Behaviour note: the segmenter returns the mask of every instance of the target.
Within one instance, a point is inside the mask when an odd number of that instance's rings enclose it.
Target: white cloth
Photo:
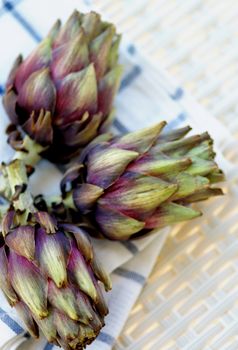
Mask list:
[[[135,47],[124,42],[121,56],[125,69],[125,75],[116,101],[117,117],[114,127],[118,133],[140,128],[165,119],[170,123],[168,127],[177,127],[187,124],[197,127],[202,124],[200,118],[198,121],[199,106],[193,103],[192,114],[187,113],[185,101],[187,97],[182,88],[173,85],[165,73],[157,71],[146,62],[138,53]],[[119,335],[134,304],[154,264],[168,234],[170,230],[166,229],[148,238],[136,241],[121,243],[94,240],[95,249],[109,272],[112,272],[113,290],[108,296],[110,314],[107,318],[105,327],[95,343],[90,346],[90,350],[107,350],[111,349],[115,340]],[[45,35],[57,17],[65,20],[76,7],[82,11],[87,10],[87,1],[73,0],[69,1],[45,0],[38,1],[30,0],[13,0],[4,3],[0,9],[0,44],[4,51],[0,56],[0,94],[3,89],[4,84],[12,62],[21,51],[25,55],[33,49],[39,39]],[[16,338],[11,346],[11,339],[17,335],[24,333],[24,326],[15,313],[7,304],[0,294],[0,349],[12,350],[25,338]],[[52,194],[58,191],[58,186],[61,175],[57,168],[45,161],[41,161],[36,174],[31,178],[31,183],[34,194],[43,193]],[[14,153],[6,143],[4,131],[8,121],[2,106],[0,106],[0,160],[8,161]],[[38,341],[26,341],[21,349],[28,350],[48,350],[54,348],[45,342],[44,338]],[[207,129],[212,132],[209,128],[209,115],[204,120]]]

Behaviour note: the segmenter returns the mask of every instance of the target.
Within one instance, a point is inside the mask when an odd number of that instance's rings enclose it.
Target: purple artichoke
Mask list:
[[[115,28],[112,24],[103,22],[98,14],[93,12],[84,15],[75,10],[63,27],[58,19],[47,36],[31,54],[23,61],[21,55],[17,58],[11,71],[6,86],[6,93],[3,100],[6,111],[13,124],[20,125],[27,134],[38,143],[48,148],[44,155],[48,157],[55,162],[61,162],[70,158],[99,134],[105,131],[111,123],[113,118],[113,100],[119,85],[122,69],[118,62],[118,49],[121,37],[115,33]]]
[[[101,284],[108,290],[112,288],[110,280],[97,259],[90,241],[86,233],[81,229],[71,224],[59,224],[46,212],[35,210],[25,184],[19,184],[19,178],[23,179],[22,174],[23,164],[17,160],[6,166],[12,190],[15,189],[13,195],[13,205],[3,218],[0,239],[0,286],[8,301],[19,313],[31,335],[37,338],[41,329],[48,341],[69,350],[76,349],[83,349],[96,338],[104,324],[104,318],[108,311],[102,292]]]
[[[214,160],[213,142],[207,133],[186,137],[184,136],[190,131],[189,127],[168,132],[161,132],[166,123],[163,123],[119,137],[100,142],[94,140],[85,150],[81,157],[81,162],[68,170],[61,183],[64,204],[66,208],[70,197],[73,199],[78,218],[83,221],[91,232],[113,240],[125,240],[142,236],[152,230],[183,221],[192,219],[201,215],[200,211],[191,208],[190,204],[197,201],[208,199],[209,197],[222,194],[222,189],[212,187],[214,183],[223,180],[223,173],[218,167]]]

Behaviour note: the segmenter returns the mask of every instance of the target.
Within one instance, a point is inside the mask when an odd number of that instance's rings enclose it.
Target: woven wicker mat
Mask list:
[[[115,346],[115,350],[124,349],[129,350],[201,350],[205,349],[216,350],[238,350],[238,165],[238,26],[237,22],[238,8],[238,0],[146,0],[122,1],[97,0],[91,2],[103,13],[115,21],[122,32],[126,32],[128,38],[135,43],[145,57],[153,63],[159,64],[180,81],[181,85],[191,92],[195,98],[223,124],[225,130],[230,132],[231,136],[220,144],[220,149],[227,162],[225,167],[228,181],[225,189],[227,196],[201,204],[205,215],[202,220],[178,226],[173,229],[142,294],[133,310],[120,338]]]
[[[167,70],[180,81],[182,86],[190,90],[195,98],[210,110],[211,114],[221,120],[238,138],[238,119],[237,114],[238,106],[237,102],[238,98],[238,27],[237,23],[238,11],[238,0],[232,0],[113,0],[91,0],[92,4],[113,20],[129,40],[136,43],[146,57],[157,66],[159,65]]]

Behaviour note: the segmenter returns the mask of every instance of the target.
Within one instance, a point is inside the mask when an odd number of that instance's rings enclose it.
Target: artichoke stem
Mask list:
[[[26,134],[23,140],[23,147],[24,151],[16,151],[15,156],[14,154],[14,159],[18,159],[23,161],[24,163],[33,167],[41,160],[41,152],[42,152],[47,148],[37,143],[33,140],[27,135]]]
[[[66,208],[71,209],[77,210],[76,209],[74,202],[73,197],[71,192],[69,192],[65,198],[61,199],[63,202]]]
[[[44,200],[46,204],[49,211],[52,209],[52,206],[61,204],[63,203],[66,210],[71,209],[75,210],[76,211],[77,209],[74,203],[72,192],[69,192],[65,198],[62,198],[64,197],[60,195],[48,196],[44,196]]]
[[[0,175],[0,193],[6,200],[12,201],[12,197],[15,190],[16,185],[18,188],[24,184],[26,186],[28,182],[26,169],[25,165],[29,166],[33,168],[41,159],[41,152],[45,150],[46,148],[37,143],[33,140],[26,134],[22,142],[22,150],[16,151],[13,160],[10,164],[6,166],[5,164],[0,165],[1,174]],[[25,197],[29,197],[29,195],[25,195],[21,197],[25,204],[30,200]],[[19,160],[22,166],[15,169],[17,163],[14,162]],[[9,182],[9,175],[11,178],[11,185]],[[19,171],[21,167],[21,174]],[[10,165],[11,163],[16,165]]]
[[[16,159],[11,162],[5,166],[7,177],[9,183],[9,187],[11,190],[11,199],[13,203],[14,209],[23,212],[27,216],[29,212],[34,212],[35,210],[33,203],[33,199],[28,189],[27,190],[28,184],[28,180],[26,168],[25,164],[22,160]]]
[[[8,180],[7,175],[6,177],[4,166],[2,166],[0,165],[1,172],[0,177],[0,192],[1,196],[3,196],[6,200],[11,199],[11,191]]]

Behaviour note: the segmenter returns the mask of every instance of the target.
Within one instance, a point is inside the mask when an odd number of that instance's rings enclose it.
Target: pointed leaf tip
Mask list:
[[[158,143],[174,141],[182,138],[193,129],[189,126],[187,126],[182,128],[169,131],[166,130],[166,129],[162,132],[160,136],[159,135]]]
[[[106,291],[108,291],[112,289],[112,282],[109,276],[109,275],[103,267],[101,263],[98,259],[95,253],[94,252],[94,257],[91,263],[91,268],[92,266],[93,271],[98,279],[102,282]]]
[[[95,204],[98,198],[103,194],[104,190],[100,187],[90,184],[82,184],[73,191],[73,194],[74,202],[76,206],[81,212],[85,213],[91,209]]]
[[[105,73],[107,68],[110,51],[114,34],[115,34],[115,26],[111,25],[102,33],[93,40],[90,45],[90,59],[93,63],[94,62],[97,78],[97,79],[101,79]]]
[[[60,30],[61,26],[61,22],[59,19],[57,20],[56,21],[50,30],[48,34],[48,36],[51,40],[53,42],[56,38]]]
[[[47,291],[47,281],[43,277],[38,269],[34,264],[24,257],[20,256],[12,251],[10,251],[9,258],[9,274],[11,283],[13,287],[22,300],[24,301],[31,311],[34,314],[40,318],[47,317],[48,313],[47,306],[47,299],[46,295]]]
[[[57,332],[62,339],[65,344],[64,349],[69,349],[68,345],[71,340],[77,339],[77,337],[79,333],[79,326],[77,322],[72,320],[64,314],[55,309],[53,313],[53,322],[57,330]]]
[[[91,63],[88,67],[78,72],[71,73],[65,77],[62,81],[60,86],[58,90],[58,94],[56,110],[56,115],[55,123],[58,125],[67,124],[74,121],[79,119],[79,116],[84,114],[86,111],[90,114],[96,113],[97,107],[97,84],[94,66]]]
[[[88,268],[83,257],[76,247],[74,246],[73,245],[71,252],[70,258],[69,259],[68,268],[69,270],[73,275],[76,282],[82,291],[84,292],[94,300],[94,302],[97,302],[97,292],[92,281]]]
[[[3,97],[2,101],[3,103],[4,108],[12,123],[14,124],[18,124],[18,116],[16,112],[17,99],[18,97],[16,93],[13,88],[7,91]]]
[[[7,235],[12,227],[12,226],[14,222],[15,212],[14,210],[10,210],[3,216],[1,225],[2,227],[2,233],[4,237],[7,236]]]
[[[165,121],[164,121],[160,123],[134,132],[129,133],[124,136],[115,139],[112,143],[114,147],[121,148],[123,149],[136,151],[140,153],[141,154],[146,152],[150,150],[150,149],[156,142],[163,128],[165,127],[166,123]]]
[[[79,315],[78,308],[75,291],[69,287],[57,288],[53,281],[49,281],[48,284],[49,287],[48,292],[48,297],[50,302],[56,309],[65,314],[73,320],[79,320]]]
[[[23,85],[19,91],[18,102],[19,106],[30,113],[33,111],[38,112],[42,109],[52,112],[53,114],[55,106],[56,98],[56,91],[53,83],[50,76],[49,72],[49,68],[43,68],[32,73],[28,79],[24,81]]]
[[[140,221],[144,221],[159,205],[170,198],[177,191],[178,185],[176,184],[161,180],[161,179],[146,175],[137,175],[126,173],[124,177],[120,178],[115,184],[111,186],[110,191],[103,195],[99,201],[100,205],[112,208],[122,213]]]
[[[128,165],[134,160],[138,157],[138,153],[133,151],[127,150],[111,147],[107,144],[100,144],[91,151],[88,156],[88,169],[87,182],[94,185],[104,189],[108,188],[125,170]]]
[[[126,240],[130,238],[133,234],[137,233],[143,229],[145,225],[145,223],[132,218],[123,214],[118,211],[108,207],[102,205],[98,205],[95,213],[97,222],[103,233],[107,238],[114,240]]]
[[[38,46],[21,64],[18,69],[16,73],[15,80],[15,86],[19,94],[19,92],[21,92],[23,84],[27,83],[26,82],[33,73],[37,71],[41,70],[49,65],[51,58],[51,39],[46,37]]]
[[[68,74],[73,72],[77,72],[86,67],[89,63],[89,59],[88,48],[86,44],[85,36],[82,29],[78,35],[75,39],[68,42],[56,49],[53,53],[53,61],[51,65],[51,71],[53,76],[56,81],[64,78]]]
[[[7,90],[15,85],[15,80],[17,72],[19,68],[23,61],[23,59],[22,55],[19,55],[16,59],[11,70],[7,79],[7,81],[6,86]]]
[[[1,270],[0,277],[0,287],[7,298],[10,304],[10,305],[14,305],[18,302],[18,298],[16,294],[11,285],[9,277],[8,265],[8,261],[5,249],[5,247],[1,247],[0,250],[0,272]]]
[[[81,29],[80,25],[81,17],[80,13],[76,10],[74,10],[74,11],[63,26],[62,26],[60,30],[55,37],[54,42],[53,44],[54,48],[62,45],[77,37],[77,36]]]
[[[82,27],[85,33],[85,36],[88,43],[90,43],[94,37],[95,38],[100,32],[101,28],[101,19],[99,14],[95,12],[91,11],[91,12],[84,15],[83,14],[82,23]]]
[[[191,220],[202,215],[203,214],[199,211],[195,210],[192,208],[181,205],[174,203],[165,203],[160,206],[150,218],[146,221],[146,225],[145,228],[148,229],[152,229],[161,228],[172,224],[189,220]]]
[[[73,233],[75,240],[76,240],[79,251],[81,252],[87,262],[91,262],[93,258],[93,249],[91,241],[88,235],[83,228],[75,226],[76,225],[70,224],[63,224],[59,226],[61,227],[59,228],[63,229],[65,233],[66,232]]]
[[[23,225],[15,229],[9,234],[7,235],[6,239],[6,243],[10,249],[30,260],[34,260],[35,254],[35,230],[33,226],[25,225]]]
[[[36,254],[41,268],[46,277],[50,277],[54,281],[58,288],[64,287],[67,283],[67,273],[66,268],[67,262],[66,264],[67,257],[64,249],[67,244],[66,239],[63,233],[58,232],[50,235],[46,233],[44,229],[38,229],[36,236]]]
[[[56,219],[55,219],[49,214],[46,212],[40,211],[34,214],[34,215],[37,222],[45,229],[48,234],[55,233],[57,229],[57,223]]]

